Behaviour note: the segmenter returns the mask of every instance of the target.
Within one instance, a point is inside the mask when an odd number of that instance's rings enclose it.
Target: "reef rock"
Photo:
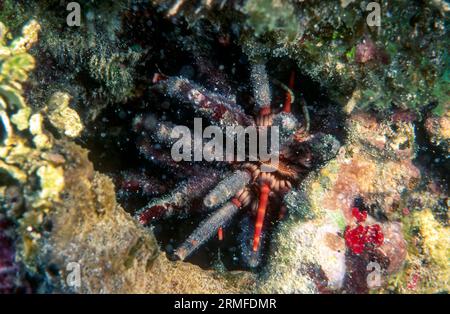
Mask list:
[[[46,266],[45,270],[46,284],[60,291],[72,291],[86,293],[161,293],[239,292],[240,288],[223,279],[218,279],[219,275],[211,271],[203,271],[198,267],[190,264],[171,262],[159,251],[159,247],[153,235],[137,224],[135,220],[116,203],[113,184],[109,178],[96,172],[87,158],[87,151],[73,144],[60,143],[57,149],[66,161],[64,176],[66,184],[63,194],[64,202],[51,209],[44,222],[47,229],[38,243],[34,260],[36,269]],[[81,271],[80,286],[71,286],[68,279],[73,270],[73,265],[79,265]]]
[[[447,111],[444,115],[440,117],[432,116],[428,117],[425,122],[425,127],[428,134],[432,143],[438,147],[442,150],[447,154],[450,154],[450,111]]]
[[[109,178],[95,171],[88,157],[88,151],[70,141],[81,132],[82,126],[77,112],[69,107],[68,95],[61,93],[55,94],[47,107],[37,111],[27,103],[22,86],[35,64],[34,59],[27,51],[37,41],[40,24],[32,20],[23,29],[22,36],[9,42],[0,37],[0,126],[3,132],[0,144],[0,226],[0,291],[13,292],[24,286],[26,291],[41,292],[122,293],[160,293],[164,292],[181,293],[210,292],[219,293],[243,291],[252,287],[252,277],[241,273],[224,278],[212,271],[205,271],[191,264],[171,262],[162,254],[152,233],[142,227],[116,203],[114,185]],[[55,129],[53,133],[45,128],[45,121],[49,121]],[[8,30],[0,22],[0,30],[8,35]],[[34,283],[29,285],[22,274],[26,275]]]
[[[271,257],[273,264],[269,270],[262,286],[262,292],[269,293],[315,293],[329,289],[338,289],[342,287],[346,273],[345,252],[345,243],[339,225],[339,217],[331,216],[313,221],[298,223],[291,221],[287,222],[281,226],[275,239],[276,249]]]
[[[290,207],[291,215],[278,227],[272,245],[273,251],[265,275],[261,280],[262,292],[333,292],[362,293],[374,289],[381,291],[392,288],[392,279],[402,274],[410,257],[408,253],[415,244],[411,240],[410,221],[404,219],[409,216],[409,210],[420,210],[418,203],[437,207],[443,196],[424,189],[420,182],[427,180],[413,161],[415,154],[415,141],[414,128],[410,122],[398,121],[377,120],[366,115],[356,113],[349,117],[347,127],[348,139],[336,158],[332,160],[316,173],[309,176],[299,188],[304,198],[295,198]],[[346,235],[348,229],[359,227],[360,237],[368,237],[362,249],[353,251]],[[373,230],[378,229],[380,238],[375,241]],[[355,212],[355,207],[364,208],[363,212]],[[292,210],[295,204],[302,210]],[[418,198],[423,198],[423,203],[418,202]],[[288,193],[288,200],[294,198]],[[444,236],[442,231],[437,237]]]

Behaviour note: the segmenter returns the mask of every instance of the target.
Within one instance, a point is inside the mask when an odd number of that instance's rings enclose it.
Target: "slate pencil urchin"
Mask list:
[[[239,211],[246,210],[252,218],[254,224],[250,229],[245,223],[242,228],[253,234],[244,236],[241,255],[243,263],[254,268],[261,262],[262,243],[268,211],[278,211],[280,219],[284,216],[285,206],[281,205],[285,194],[299,183],[300,178],[299,174],[312,167],[315,162],[324,159],[311,148],[316,143],[330,137],[322,133],[309,134],[309,115],[305,115],[299,120],[290,110],[295,99],[292,91],[295,81],[295,73],[291,74],[289,85],[273,80],[286,94],[282,108],[272,108],[271,86],[265,64],[252,64],[250,79],[253,89],[255,117],[245,112],[244,108],[237,103],[234,96],[226,96],[210,91],[182,76],[170,77],[156,73],[153,79],[154,89],[168,97],[174,99],[181,105],[189,108],[213,125],[221,127],[224,131],[231,126],[255,126],[259,129],[266,129],[276,125],[279,130],[279,162],[275,164],[263,160],[259,154],[255,156],[247,152],[249,158],[244,161],[214,161],[207,163],[193,163],[188,178],[182,181],[172,192],[152,200],[137,213],[137,220],[144,225],[150,225],[157,220],[177,216],[187,216],[193,207],[208,215],[185,241],[174,250],[173,257],[184,260],[194,253],[200,246],[217,234],[222,238],[224,232]],[[170,135],[176,124],[158,119],[151,123],[146,123],[147,116],[143,115],[134,120],[134,130],[150,137],[138,144],[139,150],[147,159],[160,162],[161,167],[184,168],[182,161],[178,163],[170,159],[169,149],[174,142]],[[330,148],[335,155],[340,144],[333,138]],[[149,141],[166,148],[167,152],[155,151]],[[193,205],[194,200],[203,195],[203,204]],[[306,105],[303,97],[298,97],[304,108],[303,112],[307,113]],[[237,134],[226,134],[233,137]]]

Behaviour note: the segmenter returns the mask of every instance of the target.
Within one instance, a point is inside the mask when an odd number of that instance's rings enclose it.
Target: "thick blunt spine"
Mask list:
[[[163,80],[158,83],[158,87],[164,92],[183,103],[190,105],[201,115],[217,125],[223,126],[240,125],[246,126],[255,124],[254,123],[253,119],[245,113],[241,107],[233,101],[219,94],[211,92],[183,77],[170,77],[166,80]]]
[[[251,71],[251,81],[253,85],[255,100],[256,109],[263,115],[270,113],[271,97],[271,93],[268,76],[265,64],[262,63],[252,64]]]
[[[155,200],[153,200],[146,206],[138,212],[138,219],[140,223],[145,225],[156,219],[167,218],[177,214],[184,214],[194,199],[198,199],[213,187],[220,178],[211,171],[207,171],[202,174],[193,177],[180,185],[171,193]]]
[[[174,255],[177,259],[184,260],[189,256],[205,242],[214,236],[219,228],[222,227],[223,228],[227,226],[232,218],[238,213],[239,209],[236,203],[230,201],[225,204],[219,209],[212,214],[200,224],[197,228],[179,248],[175,250]]]
[[[251,180],[251,174],[247,171],[238,170],[223,180],[204,198],[204,204],[207,208],[211,208],[219,206],[227,201],[239,191],[243,189]]]

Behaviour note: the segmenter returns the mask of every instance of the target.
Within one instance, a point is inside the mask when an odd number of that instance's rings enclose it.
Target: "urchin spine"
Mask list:
[[[231,201],[226,203],[219,209],[213,213],[198,226],[195,230],[179,248],[175,250],[174,254],[177,258],[181,260],[185,260],[189,256],[198,248],[205,242],[214,236],[221,226],[223,228],[227,226],[232,218],[238,213],[239,209],[236,203]]]
[[[257,63],[252,65],[251,70],[251,81],[253,85],[254,94],[255,98],[255,103],[256,107],[259,112],[266,110],[268,107],[270,112],[271,98],[271,93],[269,84],[269,80],[265,64],[263,63]]]
[[[219,178],[208,172],[206,172],[201,175],[195,176],[180,185],[171,193],[155,200],[151,201],[149,204],[139,211],[138,218],[139,222],[144,225],[149,223],[154,219],[166,218],[175,215],[178,209],[178,214],[183,214],[182,208],[188,208],[191,201],[202,196],[216,184]]]
[[[209,208],[219,206],[228,200],[239,191],[243,189],[251,180],[251,176],[248,171],[236,170],[234,173],[227,177],[218,184],[204,199],[204,205]]]

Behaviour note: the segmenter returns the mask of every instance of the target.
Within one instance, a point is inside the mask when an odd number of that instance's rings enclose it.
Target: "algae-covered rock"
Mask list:
[[[344,240],[340,234],[343,230],[339,217],[330,214],[330,216],[305,222],[287,221],[280,227],[274,240],[275,250],[271,256],[271,264],[266,277],[263,281],[261,291],[268,293],[317,293],[327,288],[332,290],[341,288],[346,274],[345,253],[345,245]]]
[[[42,291],[71,291],[85,293],[164,293],[237,292],[241,290],[239,286],[228,282],[212,271],[207,272],[194,265],[170,262],[160,250],[154,236],[142,227],[116,203],[114,187],[111,180],[95,171],[87,158],[87,151],[73,144],[57,143],[57,151],[66,159],[64,175],[66,186],[63,192],[64,202],[50,209],[43,225],[47,227],[39,243],[39,248],[34,259],[37,270],[46,265],[52,269],[44,268],[45,284],[41,286]],[[81,285],[70,285],[71,263],[79,265],[81,272]]]
[[[449,96],[448,81],[448,54],[449,42],[446,33],[448,25],[448,4],[443,1],[427,1],[420,3],[405,0],[393,2],[380,2],[378,6],[369,1],[317,1],[265,0],[263,1],[244,1],[240,3],[232,1],[227,5],[201,5],[184,1],[176,1],[173,6],[164,1],[153,1],[167,14],[180,19],[184,18],[194,27],[202,24],[206,20],[215,25],[220,33],[229,27],[250,58],[289,58],[295,61],[299,69],[324,86],[334,98],[344,104],[358,97],[358,102],[348,105],[347,110],[353,107],[388,112],[393,108],[408,109],[419,112],[425,109],[430,103],[434,102],[438,112],[448,105]]]
[[[379,121],[357,114],[349,117],[347,126],[348,142],[340,150],[338,156],[304,181],[297,192],[291,192],[287,195],[291,216],[277,228],[273,243],[269,266],[261,280],[264,292],[329,292],[333,291],[359,293],[371,291],[385,292],[392,290],[407,292],[438,292],[448,286],[448,226],[435,220],[430,210],[423,211],[421,206],[432,206],[437,214],[446,196],[423,186],[429,179],[412,161],[415,155],[415,139],[413,126],[407,122]],[[381,246],[355,253],[351,250],[347,231],[355,226],[355,207],[367,212],[367,221],[356,223],[367,228],[378,224],[383,238]],[[411,276],[421,276],[423,286],[409,289]],[[435,284],[426,286],[430,276],[440,276]],[[304,196],[293,200],[296,194]],[[433,264],[430,268],[426,267],[427,262]],[[418,264],[422,265],[419,272]]]
[[[78,136],[82,132],[83,128],[80,118],[76,111],[69,107],[70,97],[67,93],[57,92],[51,96],[48,104],[49,108],[48,118],[51,124],[56,128],[63,134],[69,137],[73,138]]]
[[[83,118],[89,120],[95,118],[109,103],[122,102],[133,97],[136,90],[135,81],[136,77],[135,70],[144,52],[138,45],[129,45],[119,41],[120,34],[122,30],[122,16],[133,7],[131,1],[80,1],[80,8],[81,22],[79,26],[71,27],[67,24],[68,3],[50,0],[42,1],[16,1],[8,0],[2,2],[0,17],[1,21],[14,29],[28,20],[31,15],[37,18],[42,26],[41,39],[38,46],[34,48],[36,52],[35,56],[44,64],[45,71],[36,71],[33,75],[34,80],[47,83],[47,88],[32,91],[34,99],[41,104],[33,104],[41,107],[55,92],[69,92],[74,99],[78,107],[82,108]],[[51,81],[48,76],[49,71],[53,73]],[[17,48],[21,47],[22,43],[17,42]]]
[[[435,213],[429,208],[425,208],[407,215],[402,221],[408,244],[408,254],[404,269],[395,276],[390,279],[387,291],[393,291],[399,293],[425,293],[448,292],[448,288],[450,283],[450,272],[448,260],[450,252],[450,229],[448,224],[443,224],[434,217]]]
[[[432,143],[438,147],[442,150],[448,155],[450,152],[450,109],[444,115],[440,117],[432,116],[428,117],[425,122],[425,127],[430,137]]]
[[[58,69],[53,68],[53,81],[46,92],[35,92],[35,96],[41,101],[60,89],[68,91],[89,119],[93,119],[110,104],[124,102],[137,96],[142,92],[140,83],[147,81],[141,67],[148,57],[157,58],[167,52],[142,41],[134,42],[127,37],[127,31],[136,32],[123,20],[149,24],[151,32],[157,30],[151,17],[157,12],[167,19],[172,18],[175,30],[164,35],[182,50],[192,53],[199,63],[207,56],[209,43],[192,37],[205,38],[218,37],[222,43],[239,44],[251,60],[286,58],[294,61],[300,71],[319,83],[348,110],[355,108],[367,110],[374,109],[388,113],[395,108],[408,109],[415,112],[425,112],[432,104],[436,113],[445,112],[449,103],[448,39],[446,33],[449,12],[444,1],[427,1],[419,3],[409,1],[383,2],[379,6],[372,6],[369,1],[296,1],[292,0],[234,1],[218,3],[207,1],[198,3],[182,0],[172,2],[154,0],[147,3],[123,1],[82,2],[82,24],[78,27],[65,27],[66,9],[63,3],[51,0],[14,3],[9,0],[3,4],[2,20],[14,26],[23,23],[30,14],[39,18],[44,25],[42,33],[43,39],[38,49],[40,59],[58,64]],[[187,21],[192,36],[183,31],[180,21]],[[38,79],[47,80],[44,73],[38,72]],[[381,23],[372,23],[374,14]]]
[[[0,270],[6,274],[6,267],[18,268],[17,274],[26,273],[28,278],[34,278],[34,292],[135,293],[166,292],[237,292],[248,288],[252,277],[241,276],[239,280],[228,281],[213,271],[204,271],[194,265],[171,262],[162,254],[152,233],[142,227],[116,203],[114,185],[110,179],[94,170],[92,164],[87,157],[87,151],[65,139],[60,139],[45,128],[43,121],[47,118],[59,134],[65,134],[69,138],[78,135],[82,127],[77,113],[68,107],[69,95],[62,93],[55,94],[49,101],[48,107],[37,112],[28,105],[24,96],[21,84],[25,82],[34,60],[26,51],[37,38],[38,24],[33,20],[23,29],[23,36],[10,42],[2,41],[1,49],[5,52],[0,60],[0,101],[1,126],[5,130],[0,148],[1,196]],[[11,278],[1,276],[0,282],[8,286],[11,291],[27,284],[17,282],[17,286],[10,286]],[[11,234],[8,239],[4,238],[4,217],[8,217],[8,230]],[[10,60],[20,56],[29,62],[16,62],[13,69]]]

